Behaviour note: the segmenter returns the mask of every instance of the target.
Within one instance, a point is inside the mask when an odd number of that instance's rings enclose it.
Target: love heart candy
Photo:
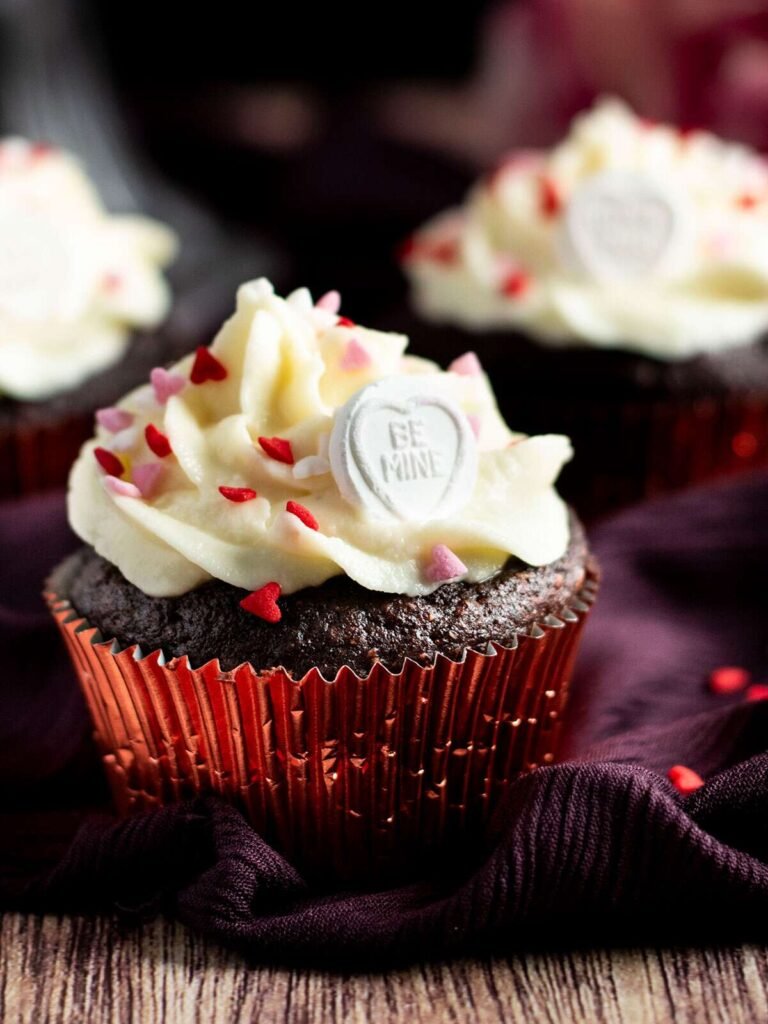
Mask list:
[[[359,391],[337,412],[330,438],[329,455],[332,472],[343,498],[377,517],[413,521],[444,518],[465,504],[472,494],[477,473],[477,451],[475,438],[467,417],[450,399],[429,389],[429,383],[414,377],[395,376],[370,384]]]
[[[577,189],[568,202],[564,216],[561,249],[565,260],[577,270],[599,281],[628,279],[651,274],[662,270],[679,238],[682,216],[678,204],[656,182],[639,174],[614,171],[606,171],[589,179]]]

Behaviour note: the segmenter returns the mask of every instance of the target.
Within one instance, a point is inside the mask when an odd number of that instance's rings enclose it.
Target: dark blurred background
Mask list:
[[[396,303],[404,288],[393,255],[398,242],[430,215],[459,200],[473,179],[511,147],[550,144],[561,136],[573,114],[604,91],[624,96],[646,117],[672,120],[686,127],[705,127],[762,148],[768,147],[768,4],[751,0],[520,0],[448,4],[392,0],[385,5],[304,5],[224,0],[203,4],[165,0],[0,0],[0,106],[3,132],[43,134],[82,153],[103,189],[120,173],[128,182],[132,202],[175,222],[189,218],[182,235],[200,242],[193,277],[232,265],[223,292],[235,277],[270,272],[281,288],[307,283],[316,293],[339,287],[350,315],[372,319]],[[209,213],[233,244],[231,262],[220,237],[192,215]],[[192,205],[173,205],[186,194]]]

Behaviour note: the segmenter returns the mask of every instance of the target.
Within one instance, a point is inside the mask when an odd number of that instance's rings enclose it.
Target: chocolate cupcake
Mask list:
[[[160,224],[136,216],[110,216],[75,158],[50,146],[10,138],[0,142],[0,496],[14,495],[64,483],[73,458],[90,431],[94,409],[110,403],[147,376],[148,370],[171,355],[149,332],[164,319],[170,304],[170,291],[160,272],[172,257],[176,243],[171,232]]]
[[[489,836],[495,810],[515,774],[553,760],[579,633],[596,587],[596,572],[581,527],[552,486],[571,449],[566,437],[513,435],[500,418],[486,377],[468,363],[451,373],[404,353],[406,338],[365,329],[338,315],[337,295],[313,303],[304,289],[282,300],[263,279],[241,287],[236,311],[214,341],[117,403],[113,431],[104,422],[82,451],[70,479],[69,521],[87,545],[60,566],[49,582],[49,600],[80,676],[118,805],[129,812],[195,793],[216,792],[237,803],[264,835],[308,872],[365,881],[412,866],[448,843]],[[128,431],[134,442],[115,451],[113,438]]]
[[[551,152],[515,152],[472,190],[464,207],[440,215],[418,232],[403,250],[404,268],[412,286],[412,311],[392,321],[409,330],[416,351],[449,359],[475,349],[494,382],[504,413],[525,431],[558,430],[570,435],[581,457],[563,479],[564,491],[584,514],[595,515],[633,500],[768,462],[768,165],[756,154],[702,132],[684,132],[640,120],[617,101],[605,101],[576,120],[568,137]]]

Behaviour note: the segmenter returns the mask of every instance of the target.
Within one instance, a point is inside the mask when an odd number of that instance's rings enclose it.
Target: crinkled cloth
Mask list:
[[[766,938],[768,930],[768,703],[711,694],[706,681],[713,666],[735,663],[750,668],[755,679],[767,678],[768,478],[761,474],[636,508],[596,529],[592,537],[605,574],[602,591],[584,638],[564,762],[519,778],[508,797],[505,834],[496,847],[471,860],[441,863],[429,879],[373,893],[316,892],[254,832],[237,811],[210,797],[117,822],[111,815],[81,699],[53,627],[39,597],[40,580],[74,542],[65,527],[61,495],[38,498],[0,508],[0,665],[0,908],[60,911],[116,911],[129,916],[166,912],[209,936],[236,945],[255,960],[321,962],[346,969],[355,963],[381,964],[469,950],[593,941]],[[706,785],[686,799],[665,778],[668,767],[685,763],[706,778]]]

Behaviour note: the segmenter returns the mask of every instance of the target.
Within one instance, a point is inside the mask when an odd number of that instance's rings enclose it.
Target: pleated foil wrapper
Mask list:
[[[0,499],[17,497],[65,485],[72,465],[82,445],[93,433],[93,413],[73,415],[51,420],[11,422],[0,424]]]
[[[427,667],[408,660],[397,674],[377,663],[364,679],[345,666],[329,681],[315,668],[298,679],[282,669],[259,670],[247,663],[223,672],[216,661],[194,669],[186,656],[166,662],[158,650],[144,655],[137,646],[120,650],[53,592],[46,595],[72,659],[95,725],[95,734],[119,813],[130,814],[201,794],[215,793],[238,806],[260,834],[309,877],[363,883],[410,873],[442,849],[487,842],[494,830],[494,814],[511,782],[521,773],[551,763],[555,757],[579,638],[598,584],[592,575],[568,609],[518,635],[513,647],[489,643],[487,653],[467,651],[459,662],[440,655]]]

